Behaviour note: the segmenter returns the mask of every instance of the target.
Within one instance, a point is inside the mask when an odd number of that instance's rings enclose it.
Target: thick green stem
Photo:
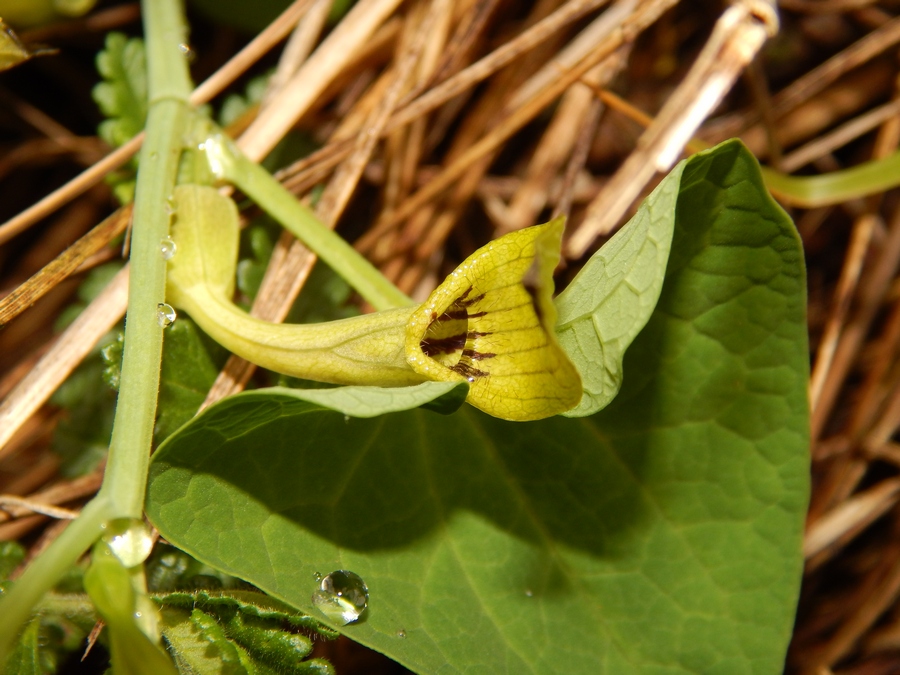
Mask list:
[[[185,44],[185,28],[177,0],[144,2],[143,9],[147,40],[150,105],[137,185],[131,243],[131,269],[121,382],[106,474],[100,493],[109,497],[118,517],[139,518],[142,514],[157,398],[163,329],[158,322],[158,305],[164,302],[166,264],[160,252],[160,242],[168,235],[169,213],[167,202],[174,188],[183,139],[189,123],[188,102],[190,82],[181,45]]]
[[[108,500],[98,496],[85,506],[81,513],[45,551],[31,563],[0,603],[0,668],[5,662],[20,628],[32,613],[33,608],[102,533],[104,523],[109,520],[112,512]]]

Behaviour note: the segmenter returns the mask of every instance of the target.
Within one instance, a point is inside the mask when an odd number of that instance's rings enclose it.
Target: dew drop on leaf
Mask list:
[[[401,629],[397,631],[396,635],[397,637],[402,639],[407,637],[405,630]]]
[[[177,314],[174,308],[165,303],[159,303],[157,307],[157,322],[160,327],[165,328],[171,325],[177,319]]]
[[[162,258],[167,261],[172,259],[178,249],[175,243],[169,236],[160,241],[160,250]]]
[[[126,567],[133,567],[142,563],[147,559],[153,547],[153,539],[147,526],[141,519],[125,519],[112,520],[106,529],[103,539],[115,557]]]
[[[350,571],[344,570],[337,570],[320,579],[318,588],[312,597],[313,604],[330,619],[343,625],[357,621],[366,608],[368,599],[368,590],[366,584],[360,576]]]

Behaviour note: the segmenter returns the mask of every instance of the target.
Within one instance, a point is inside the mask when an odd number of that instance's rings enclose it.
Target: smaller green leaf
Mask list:
[[[109,632],[109,639],[113,669],[116,675],[177,675],[174,666],[165,653],[151,642],[138,626],[136,616],[140,613],[138,601],[128,571],[104,546],[97,546],[91,564],[84,578],[85,586],[98,611],[106,622],[106,628]]]
[[[10,575],[24,559],[25,555],[25,549],[18,542],[10,541],[0,542],[0,581],[8,579]]]
[[[160,378],[160,392],[158,413],[154,436],[159,443],[194,416],[205,398],[227,356],[226,351],[213,341],[205,337],[191,320],[185,317],[181,317],[166,330]]]
[[[42,662],[40,644],[41,621],[39,617],[34,617],[26,626],[15,648],[7,660],[5,672],[9,675],[44,675],[46,671]]]
[[[164,602],[170,593],[187,595],[196,600],[195,594],[205,589],[214,591],[245,587],[245,582],[218,571],[176,548],[159,542],[144,565],[149,592],[157,594],[154,598],[157,602]],[[189,608],[198,604],[193,601],[184,606]]]
[[[268,86],[269,81],[274,71],[271,70],[250,79],[245,88],[243,94],[237,93],[232,93],[226,96],[222,104],[218,117],[219,126],[226,127],[237,121],[253,107],[261,102]]]
[[[124,350],[124,332],[119,332],[116,337],[115,341],[109,343],[100,350],[100,355],[104,365],[102,376],[104,381],[113,391],[118,391],[120,383],[121,373],[121,367]]]
[[[113,32],[107,36],[105,48],[97,55],[96,66],[103,80],[94,87],[92,94],[101,111],[108,118],[99,125],[99,136],[115,147],[122,145],[143,129],[147,114],[147,82],[145,53],[143,43],[139,38],[128,39],[123,33]]]
[[[51,402],[64,408],[64,415],[54,432],[52,446],[55,452],[62,458],[62,474],[71,477],[83,475],[93,470],[106,455],[111,434],[115,407],[116,394],[104,382],[104,366],[99,355],[95,353],[90,356],[74,371],[53,396]]]
[[[313,645],[311,639],[301,634],[287,632],[263,620],[236,612],[227,625],[227,631],[231,639],[242,645],[255,659],[282,669],[288,669],[305,658],[311,653]]]
[[[558,313],[556,332],[560,344],[579,371],[582,379],[583,397],[576,407],[562,414],[569,417],[588,416],[606,407],[618,393],[623,381],[622,361],[626,350],[650,318],[656,305],[664,280],[675,220],[675,209],[685,162],[680,162],[642,203],[634,217],[589,260],[571,283],[555,300]]]
[[[198,609],[188,610],[167,607],[162,610],[162,620],[161,625],[164,637],[180,671],[184,673],[196,673],[204,675],[244,675],[248,673],[242,662],[241,656],[233,643],[229,641],[215,619]]]
[[[236,590],[220,591],[199,590],[195,591],[179,591],[157,595],[154,599],[163,606],[179,607],[183,609],[198,607],[210,614],[220,616],[232,616],[236,610],[247,616],[269,621],[275,624],[286,624],[299,629],[315,632],[326,639],[337,639],[338,633],[310,616],[300,613],[296,609],[277,599],[256,590]]]

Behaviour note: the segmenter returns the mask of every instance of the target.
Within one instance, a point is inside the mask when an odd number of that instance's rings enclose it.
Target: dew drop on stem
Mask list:
[[[177,314],[174,308],[165,303],[159,303],[157,307],[157,320],[158,324],[161,328],[165,328],[171,325],[177,319]]]
[[[177,251],[177,247],[175,242],[169,237],[165,237],[160,242],[160,250],[162,258],[167,261],[172,259]]]
[[[110,521],[102,538],[114,556],[126,567],[134,567],[144,562],[149,555],[153,547],[153,539],[148,527],[142,520],[125,518]]]

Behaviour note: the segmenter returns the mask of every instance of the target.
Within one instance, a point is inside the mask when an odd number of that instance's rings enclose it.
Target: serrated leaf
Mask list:
[[[7,659],[5,674],[10,675],[42,675],[46,672],[41,658],[40,631],[40,618],[36,617],[29,622],[20,636],[17,645]]]
[[[324,638],[333,639],[339,635],[312,617],[300,613],[293,607],[258,591],[244,590],[212,591],[204,590],[195,591],[178,591],[161,594],[153,598],[162,605],[188,609],[199,607],[212,614],[237,611],[248,616],[260,619],[320,633]]]
[[[764,191],[754,159],[739,143],[729,143],[694,157],[682,169],[672,250],[660,299],[652,317],[625,355],[623,391],[606,409],[590,417],[510,424],[465,407],[448,418],[413,410],[346,422],[342,414],[298,402],[291,418],[244,400],[198,417],[155,454],[146,509],[163,536],[202,560],[243,578],[305,612],[312,612],[313,573],[347,569],[361,575],[370,589],[365,619],[339,630],[423,674],[464,672],[773,675],[782,671],[802,569],[801,542],[809,485],[805,286],[802,249],[792,224]]]
[[[243,666],[238,650],[226,637],[223,630],[212,617],[197,609],[187,610],[164,607],[161,612],[161,628],[165,639],[180,671],[198,675],[247,675],[247,669]]]
[[[563,415],[577,417],[594,414],[609,404],[619,391],[623,380],[622,362],[627,349],[651,316],[661,290],[670,250],[681,177],[687,160],[677,165],[642,204],[633,218],[591,257],[571,283],[555,300],[558,314],[556,332],[560,345],[578,369],[582,377],[583,395],[579,404]]]
[[[93,97],[101,111],[108,119],[100,123],[99,136],[115,147],[121,146],[143,129],[147,114],[147,86],[146,63],[143,41],[138,38],[128,38],[123,33],[112,32],[107,35],[105,47],[98,55],[96,61],[97,70],[104,79],[93,88]]]

